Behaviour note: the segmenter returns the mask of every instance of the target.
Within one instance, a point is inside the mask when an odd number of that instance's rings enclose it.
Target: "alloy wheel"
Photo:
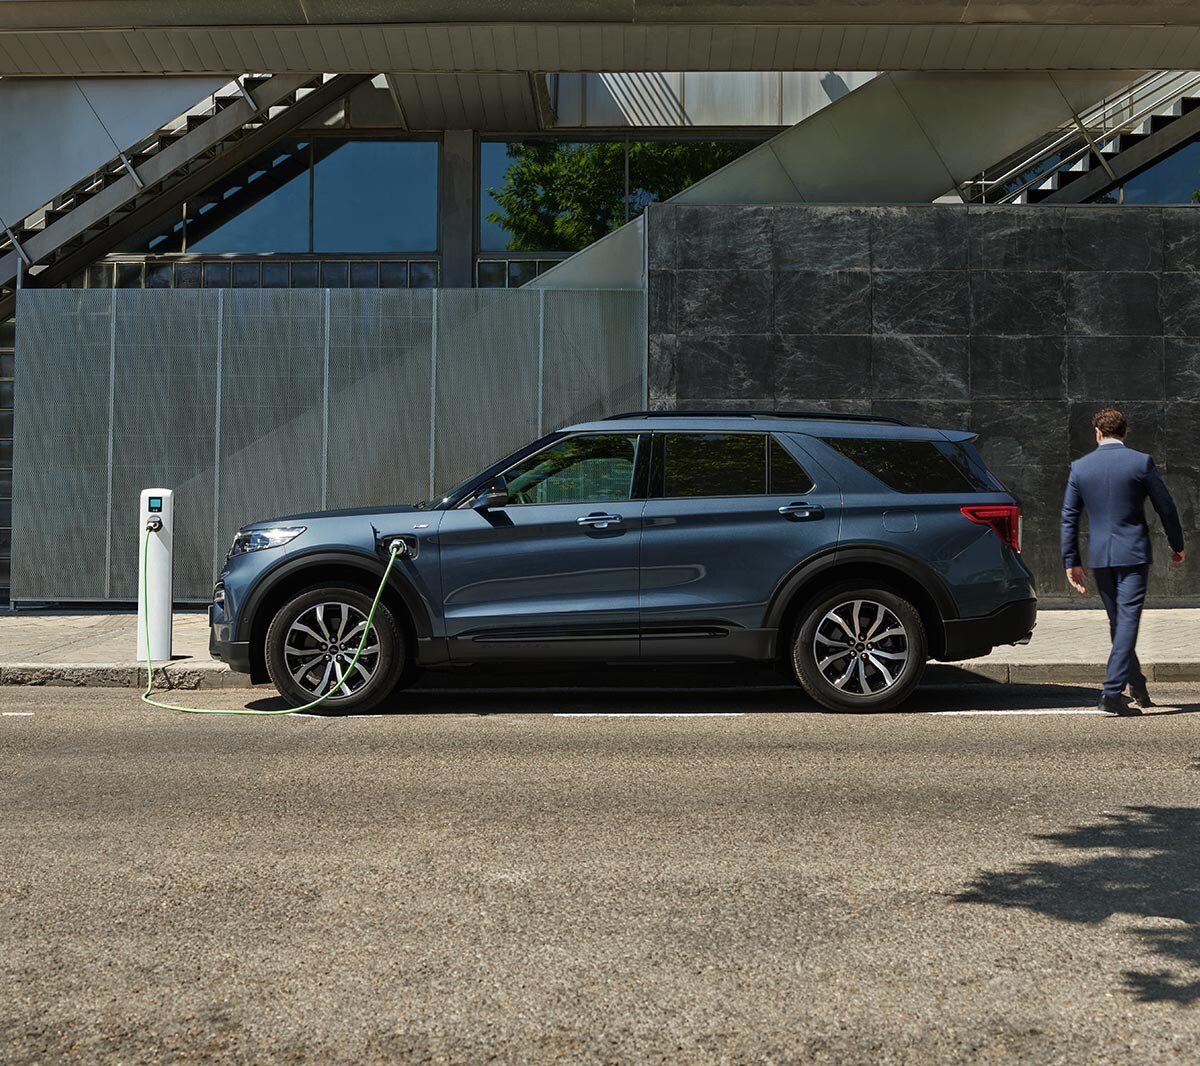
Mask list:
[[[897,683],[909,659],[909,640],[907,631],[895,613],[879,602],[867,599],[853,599],[835,606],[822,617],[816,628],[813,641],[813,656],[821,676],[836,689],[851,695],[874,696],[884,692]]]
[[[372,680],[379,665],[380,647],[378,636],[373,625],[353,670],[350,669],[367,623],[367,615],[350,604],[331,601],[316,604],[303,611],[289,626],[283,648],[285,665],[294,682],[314,698],[333,692],[329,699],[331,703],[358,693]]]

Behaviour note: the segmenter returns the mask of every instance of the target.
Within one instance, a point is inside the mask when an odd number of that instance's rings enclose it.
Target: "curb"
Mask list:
[[[19,663],[0,665],[0,686],[92,687],[144,689],[146,678],[145,666],[126,664],[88,664]],[[179,663],[154,669],[154,686],[156,690],[248,689],[253,687],[249,675],[232,672],[224,663]]]
[[[1012,663],[979,661],[953,664],[930,663],[924,683],[947,685],[959,683],[986,682],[1015,685],[1065,683],[1100,685],[1106,673],[1106,662],[1084,663]],[[1200,661],[1190,662],[1141,663],[1148,681],[1180,683],[1200,682]]]

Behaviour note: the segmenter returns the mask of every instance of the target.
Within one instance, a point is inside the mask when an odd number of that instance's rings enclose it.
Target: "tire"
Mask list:
[[[792,667],[799,683],[814,700],[830,710],[858,712],[884,711],[897,707],[909,697],[922,677],[927,659],[927,638],[921,617],[911,603],[893,591],[884,588],[847,584],[825,591],[803,608],[794,631],[791,652]],[[859,604],[856,626],[854,604]],[[858,639],[849,639],[856,630]]]
[[[375,639],[369,638],[352,675],[345,672],[362,639],[362,626],[369,612],[374,594],[356,586],[330,585],[306,589],[284,604],[271,621],[266,635],[265,658],[270,678],[282,697],[294,708],[306,705],[333,687],[336,693],[319,705],[331,711],[361,713],[380,705],[400,684],[408,658],[402,630],[390,608],[383,602],[378,605],[371,628]],[[346,693],[337,692],[339,678]]]

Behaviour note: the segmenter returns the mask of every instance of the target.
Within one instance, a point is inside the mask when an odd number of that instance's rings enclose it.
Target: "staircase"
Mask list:
[[[1011,204],[1077,204],[1087,202],[1134,176],[1138,172],[1200,134],[1200,73],[1189,71],[1149,72],[1045,137],[962,185],[964,196],[969,202]]]
[[[287,74],[236,78],[201,107],[194,108],[100,168],[9,229],[0,232],[0,322],[14,313],[18,273],[24,286],[50,288],[68,280],[166,212],[192,198],[331,105],[370,76],[361,74]]]

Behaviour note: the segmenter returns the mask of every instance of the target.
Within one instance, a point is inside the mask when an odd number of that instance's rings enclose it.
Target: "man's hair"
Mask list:
[[[1120,411],[1109,408],[1098,411],[1092,418],[1092,425],[1106,437],[1123,438],[1127,435],[1128,425],[1126,418]]]

